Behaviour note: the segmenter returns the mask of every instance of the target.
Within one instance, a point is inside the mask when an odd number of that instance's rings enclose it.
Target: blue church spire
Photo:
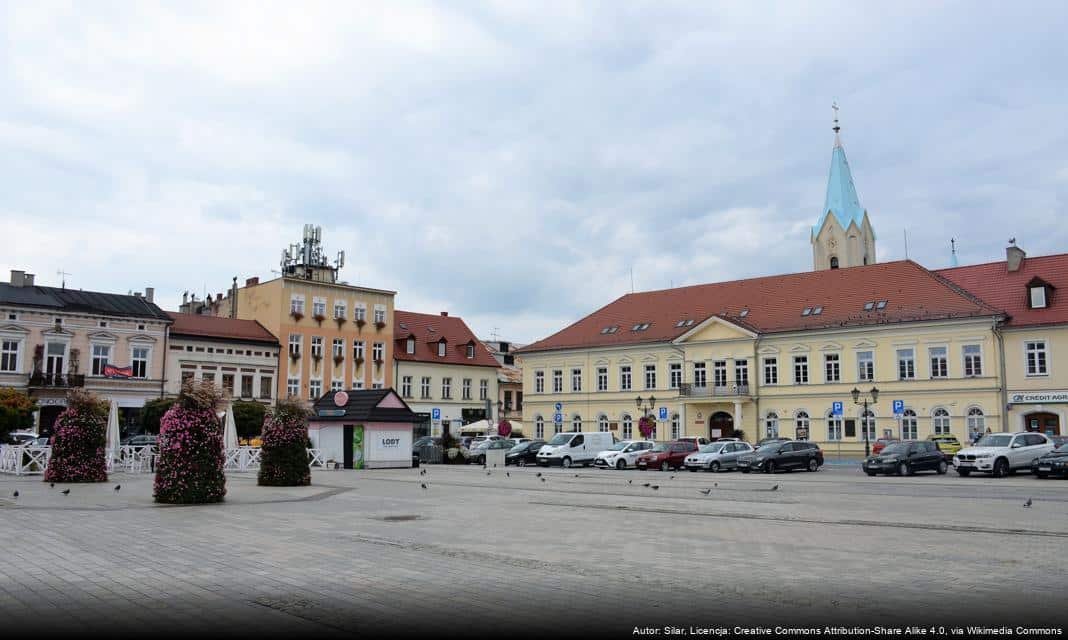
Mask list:
[[[950,267],[958,267],[959,263],[955,246],[955,238],[951,238],[951,250]]]
[[[838,108],[836,104],[832,107],[835,111],[834,126],[835,138],[824,206],[817,223],[813,229],[813,233],[817,233],[824,223],[828,213],[833,213],[843,228],[848,228],[851,221],[856,221],[858,226],[862,223],[864,211],[859,202],[855,186],[840,138],[840,128],[837,116]]]

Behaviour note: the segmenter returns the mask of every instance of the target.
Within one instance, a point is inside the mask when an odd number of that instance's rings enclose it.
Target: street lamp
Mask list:
[[[639,411],[643,412],[643,417],[648,417],[655,406],[655,396],[650,396],[648,400],[648,404],[643,404],[643,399],[640,395],[636,399],[636,405]]]
[[[865,453],[865,457],[870,456],[870,450],[869,433],[867,427],[867,418],[870,397],[870,404],[877,403],[879,392],[878,388],[873,386],[869,392],[864,394],[858,389],[854,387],[851,393],[855,405],[863,405],[863,410],[861,417],[861,426],[864,431]]]

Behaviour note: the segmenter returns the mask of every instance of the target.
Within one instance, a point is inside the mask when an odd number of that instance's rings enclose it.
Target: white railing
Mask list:
[[[325,468],[325,455],[322,449],[312,448],[308,448],[308,453],[310,458],[309,463],[309,467],[316,467]]]
[[[50,458],[52,450],[50,446],[37,447],[29,446],[0,445],[0,473],[5,473],[17,475],[34,475],[43,474]]]
[[[247,471],[253,469],[258,469],[260,464],[261,450],[259,447],[254,447],[243,446],[225,450],[225,455],[224,470],[233,471]]]

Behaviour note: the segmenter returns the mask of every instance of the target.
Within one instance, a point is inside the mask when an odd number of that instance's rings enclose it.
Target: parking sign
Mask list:
[[[902,415],[904,411],[905,405],[904,400],[894,400],[892,404],[893,410],[894,415]]]
[[[659,421],[666,421],[668,418],[668,407],[659,407]]]
[[[432,408],[432,420],[438,421],[441,417],[441,412],[440,408]]]
[[[561,424],[563,421],[563,417],[561,413],[555,413],[553,419],[555,424]]]
[[[832,415],[838,416],[842,416],[844,412],[843,402],[839,401],[832,403]]]
[[[556,412],[561,412],[563,407],[563,406],[562,402],[556,402],[554,407]]]

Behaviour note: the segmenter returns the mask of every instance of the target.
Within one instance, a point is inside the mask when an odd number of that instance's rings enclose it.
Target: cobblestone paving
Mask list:
[[[504,620],[513,634],[607,632],[630,635],[633,626],[753,624],[889,623],[943,624],[981,620],[991,624],[1065,624],[1063,598],[1068,581],[1068,482],[1020,476],[1002,479],[925,476],[871,479],[846,466],[810,473],[763,475],[515,469],[437,467],[414,470],[316,472],[311,488],[259,488],[251,475],[231,474],[226,504],[191,507],[160,507],[151,502],[151,476],[116,474],[107,485],[71,485],[67,497],[35,478],[0,477],[0,621],[42,632],[101,630],[115,632],[227,630],[239,635],[342,634],[432,629],[446,637],[500,628]]]

